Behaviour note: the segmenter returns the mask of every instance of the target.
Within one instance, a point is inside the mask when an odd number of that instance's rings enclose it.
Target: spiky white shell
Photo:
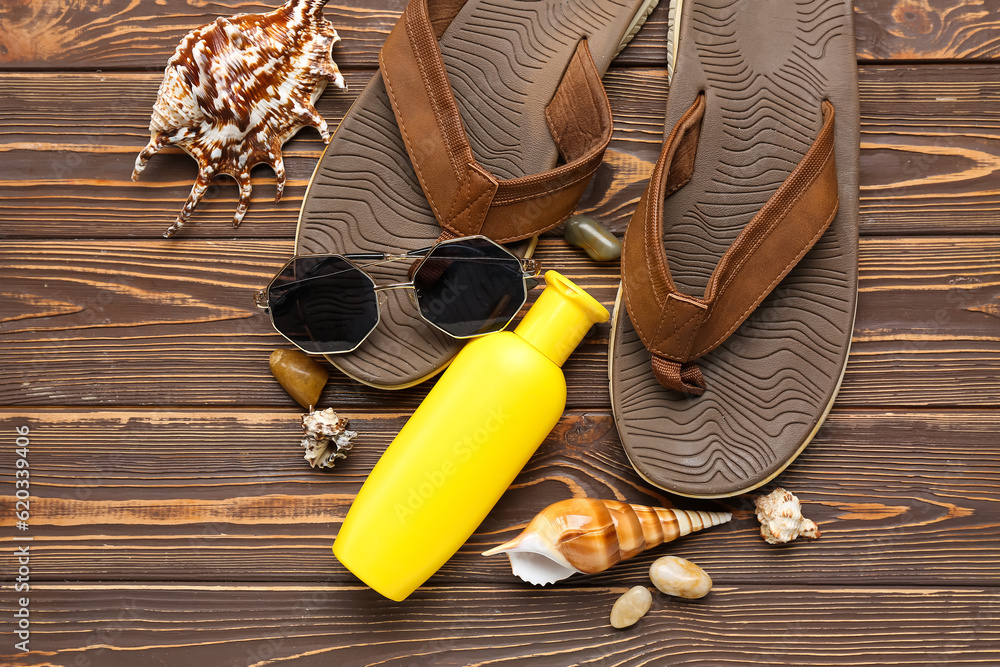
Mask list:
[[[274,169],[277,179],[276,202],[280,199],[286,179],[280,147],[303,126],[316,127],[326,143],[330,138],[326,122],[313,107],[329,80],[342,89],[345,81],[331,57],[331,48],[340,38],[330,22],[321,15],[327,0],[290,0],[285,5],[267,14],[243,14],[221,19],[191,31],[181,41],[167,65],[153,109],[150,125],[151,139],[136,159],[132,180],[137,180],[151,156],[167,146],[177,146],[192,156],[200,165],[197,179],[179,216],[163,236],[171,236],[184,225],[215,176],[226,173],[240,184],[240,201],[232,223],[237,227],[245,215],[251,196],[250,170],[259,163],[267,163]]]
[[[780,487],[769,494],[755,498],[756,515],[761,524],[761,536],[770,544],[778,544],[790,542],[800,536],[815,539],[820,538],[820,532],[817,525],[812,521],[803,517],[799,499],[793,494]]]
[[[352,446],[351,440],[358,435],[355,431],[346,430],[349,423],[348,419],[341,417],[331,408],[323,410],[310,412],[302,417],[302,424],[304,435],[301,444],[305,450],[305,459],[309,462],[311,467],[333,468],[337,459],[346,458],[346,452],[350,450]]]

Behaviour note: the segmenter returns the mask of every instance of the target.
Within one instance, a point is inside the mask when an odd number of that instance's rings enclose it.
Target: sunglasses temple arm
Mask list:
[[[436,245],[409,251],[404,254],[380,253],[355,253],[340,255],[349,260],[359,260],[379,262],[408,258],[414,258],[426,256],[431,251],[441,244],[434,244]],[[541,263],[533,259],[518,258],[512,254],[511,256],[520,261],[525,271],[528,272],[538,273],[541,269]]]
[[[346,259],[351,260],[378,261],[388,259],[394,256],[387,253],[352,253],[340,255]]]
[[[387,261],[402,259],[413,257],[420,257],[426,254],[435,247],[434,246],[423,248],[406,252],[402,254],[386,253],[353,253],[340,255],[349,260],[380,261],[384,260]]]

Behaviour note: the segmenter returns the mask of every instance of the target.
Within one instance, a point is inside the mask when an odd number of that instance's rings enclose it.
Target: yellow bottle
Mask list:
[[[380,594],[401,602],[438,570],[470,537],[562,415],[567,395],[562,365],[594,323],[607,321],[609,313],[600,303],[555,270],[545,274],[546,288],[513,332],[505,331],[475,339],[463,348],[379,460],[355,500],[333,545],[334,554],[348,569]]]

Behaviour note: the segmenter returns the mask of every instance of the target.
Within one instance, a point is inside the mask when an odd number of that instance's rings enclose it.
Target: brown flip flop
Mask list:
[[[650,483],[676,494],[705,498],[731,496],[758,487],[778,475],[809,443],[832,406],[846,366],[854,320],[857,288],[859,120],[852,3],[848,0],[684,0],[678,30],[678,53],[667,103],[667,138],[648,187],[627,229],[622,260],[622,281],[612,329],[610,367],[612,403],[622,443],[635,469]]]
[[[635,34],[659,0],[412,0],[380,52],[380,67],[336,131],[312,178],[299,221],[295,253],[404,252],[426,247],[443,238],[480,234],[511,245],[519,255],[531,255],[537,234],[562,222],[572,211],[601,160],[611,133],[610,107],[600,79],[613,58]],[[423,322],[407,291],[388,290],[379,325],[356,351],[326,358],[355,380],[383,389],[399,389],[417,384],[443,369],[462,345]],[[409,267],[396,264],[372,272],[377,282],[400,282]]]

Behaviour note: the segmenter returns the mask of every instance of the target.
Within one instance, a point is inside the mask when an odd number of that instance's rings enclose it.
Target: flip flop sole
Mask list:
[[[545,120],[545,111],[580,40],[586,36],[599,72],[603,73],[623,44],[634,35],[658,0],[468,0],[440,39],[440,49],[476,159],[500,178],[512,178],[551,169],[559,157]],[[337,129],[312,177],[299,220],[295,253],[405,252],[434,244],[441,231],[412,168],[380,75],[376,73]],[[408,291],[389,290],[381,307],[381,323],[365,342],[353,353],[327,356],[332,363],[350,377],[381,389],[397,389],[415,385],[440,371],[462,346],[421,320]],[[399,262],[372,272],[377,283],[403,281],[409,267]],[[529,255],[535,246],[532,239],[513,248],[521,255]]]
[[[701,295],[719,259],[741,230],[782,183],[815,139],[822,122],[821,101],[828,98],[836,110],[835,137],[840,209],[827,232],[726,342],[697,361],[709,385],[704,395],[693,398],[662,388],[650,369],[650,356],[635,332],[625,309],[617,307],[613,324],[610,375],[613,408],[622,443],[633,466],[651,484],[680,495],[709,498],[736,495],[766,483],[784,470],[812,439],[832,405],[846,366],[856,307],[859,132],[855,51],[851,3],[843,0],[684,0],[676,74],[669,91],[666,127],[671,128],[701,90],[706,92],[707,107],[692,181],[666,200],[664,244],[674,281],[684,293]]]

